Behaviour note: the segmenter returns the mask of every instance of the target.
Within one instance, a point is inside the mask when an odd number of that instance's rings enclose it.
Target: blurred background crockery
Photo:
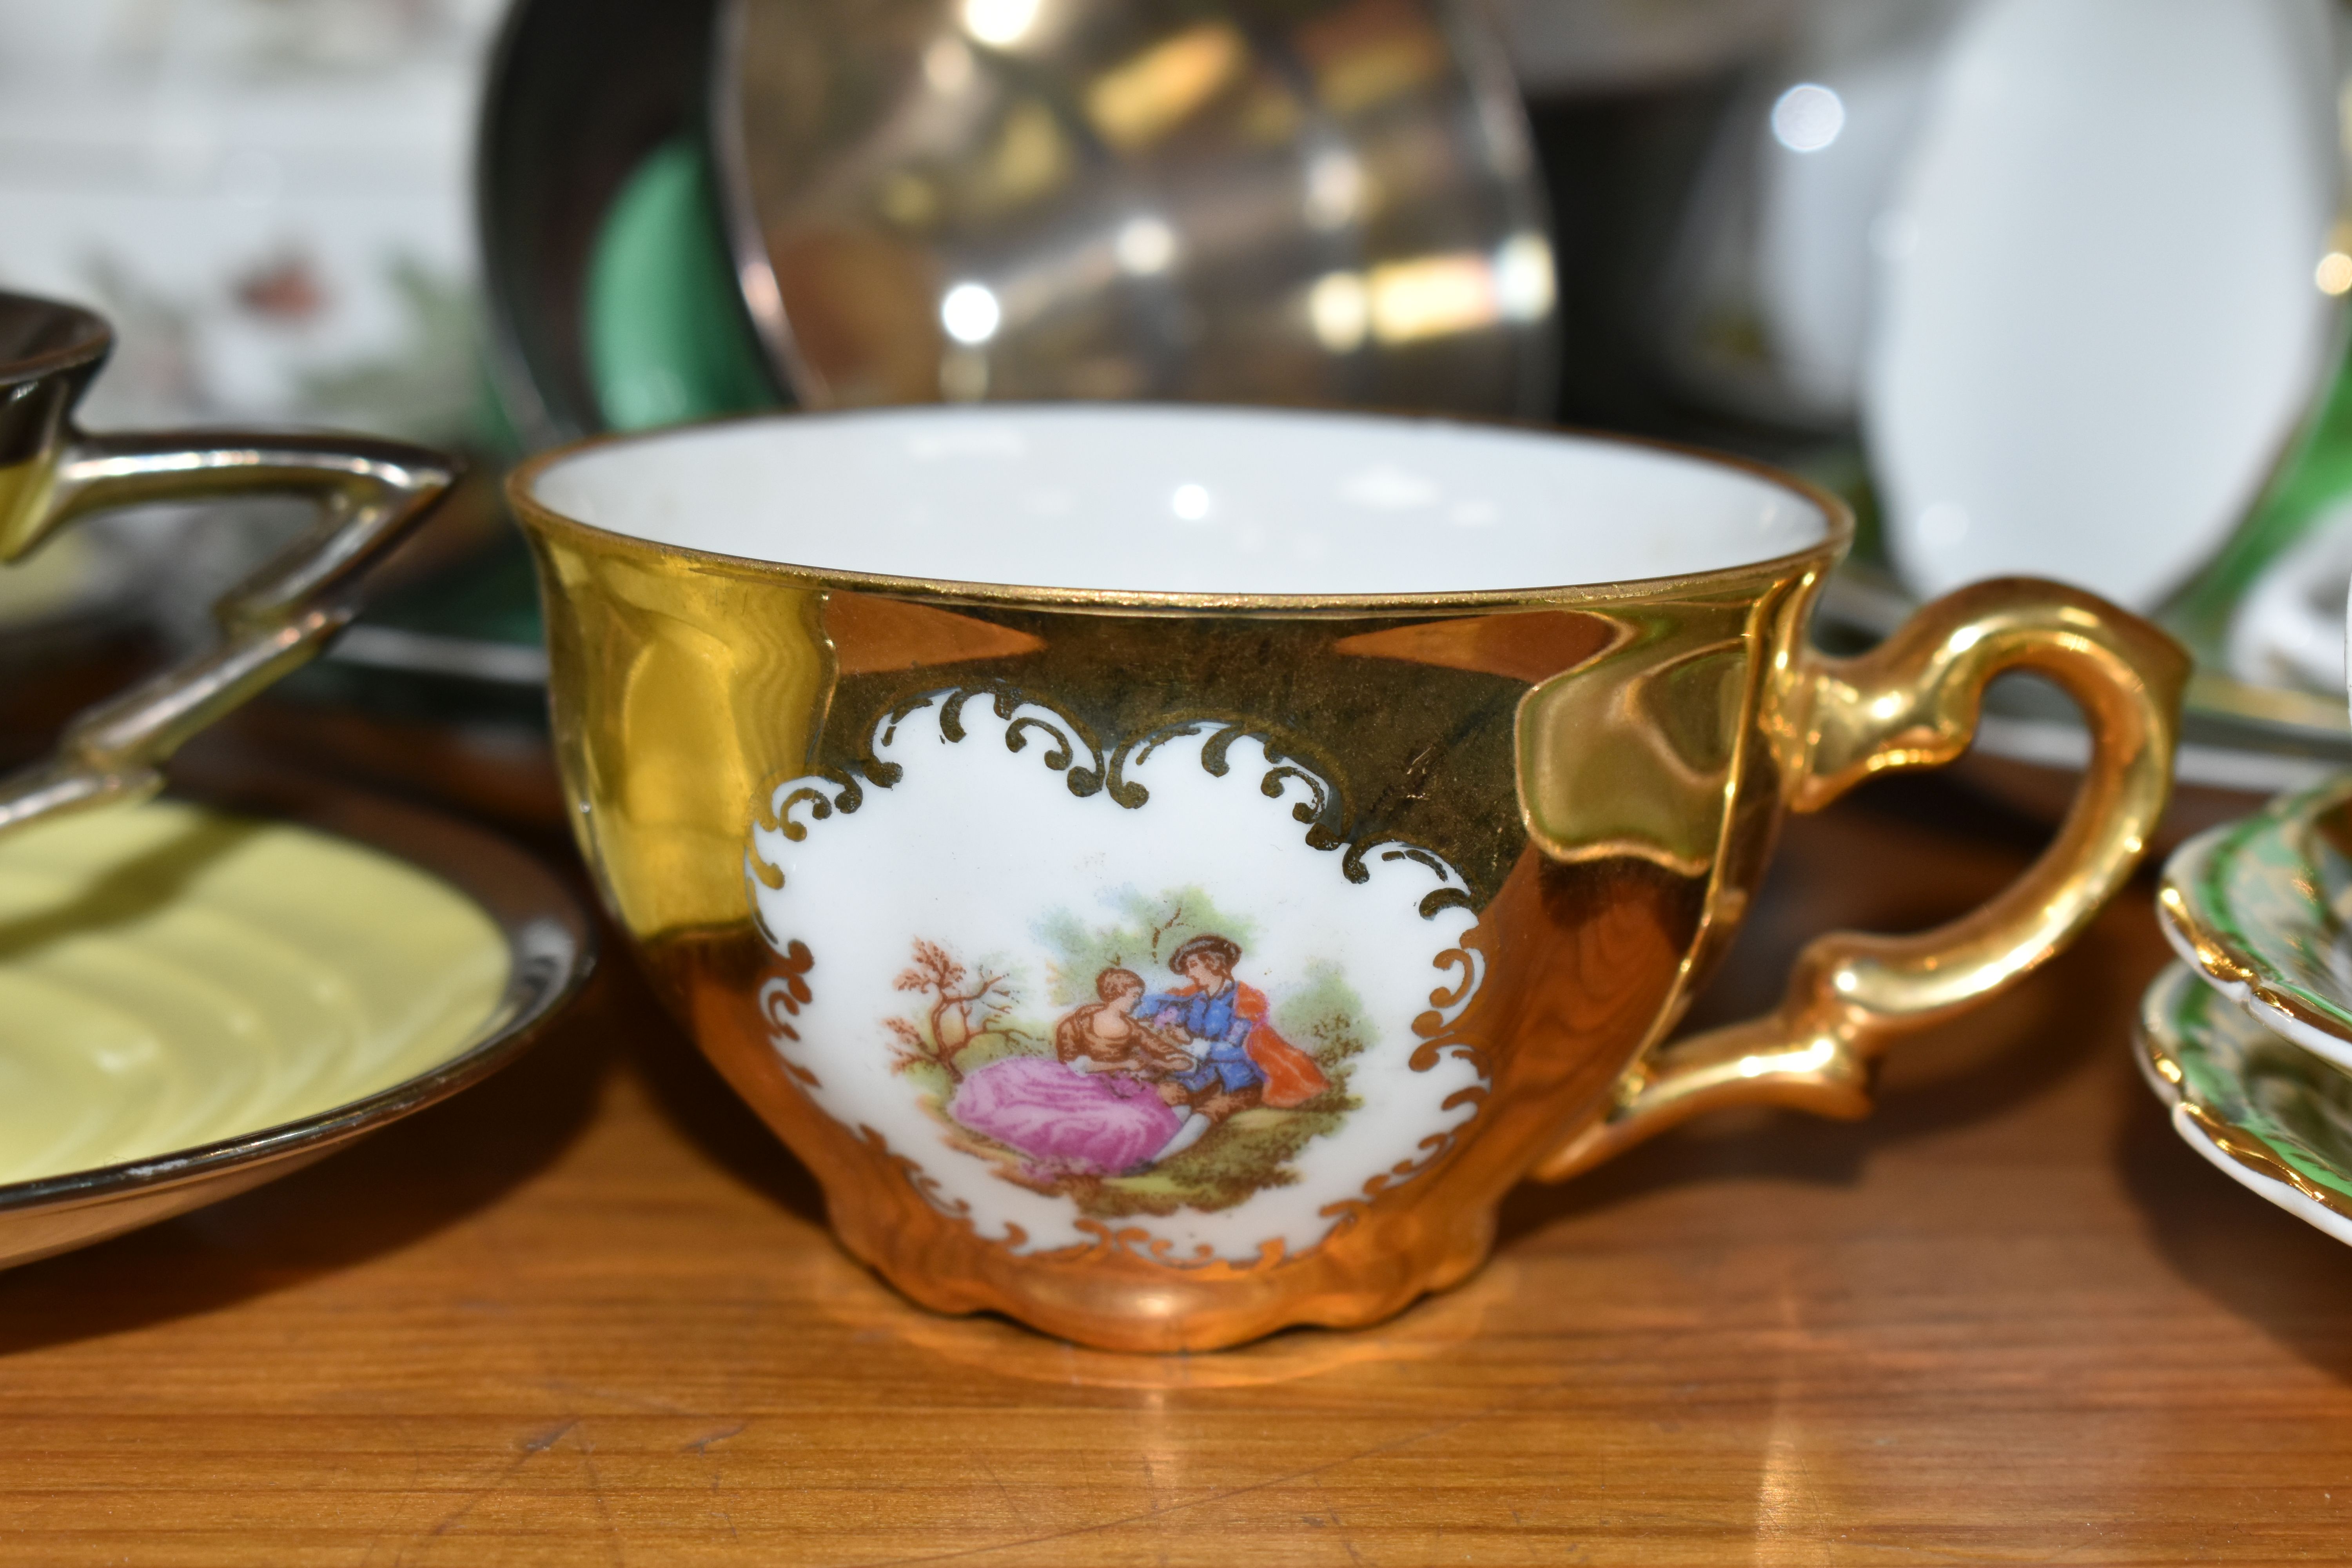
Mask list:
[[[499,465],[561,437],[775,406],[1077,396],[1337,404],[1526,416],[1719,446],[1788,465],[1847,494],[1864,520],[1859,550],[1831,594],[1824,637],[1867,645],[1923,595],[2002,571],[2057,575],[2155,614],[2200,654],[2173,837],[2352,761],[2336,686],[2333,607],[2351,576],[2352,398],[2335,396],[2341,298],[2351,286],[2335,11],[2325,0],[1539,0],[1113,6],[1074,0],[108,0],[75,7],[0,5],[0,187],[22,218],[0,236],[0,282],[103,309],[122,345],[93,411],[105,419],[331,420],[454,446]],[[407,553],[367,621],[258,718],[310,704],[281,737],[334,765],[407,772],[520,818],[547,816],[537,619],[528,570],[488,485],[476,480]],[[53,549],[0,586],[10,659],[201,634],[203,605],[288,526],[264,503],[113,523]],[[2012,803],[2054,816],[2084,742],[2063,702],[2023,680],[2000,689],[1972,776]],[[135,562],[162,537],[176,566],[163,587]]]
[[[0,0],[0,287],[86,304],[111,321],[119,347],[84,410],[100,426],[226,420],[259,433],[330,421],[467,454],[472,474],[381,567],[358,625],[233,721],[236,732],[341,777],[396,785],[533,828],[562,819],[547,739],[541,620],[530,567],[494,483],[514,459],[562,439],[785,406],[1089,398],[1357,405],[1547,420],[1699,443],[1785,466],[1843,495],[1862,520],[1856,549],[1825,593],[1816,638],[1842,652],[1871,647],[1927,596],[1981,577],[2027,572],[2080,584],[2158,619],[2198,657],[2166,844],[2352,765],[2340,614],[2352,579],[2352,384],[2342,365],[2352,262],[2343,14],[2322,0]],[[281,497],[172,497],[65,532],[0,578],[0,751],[25,762],[73,711],[143,668],[211,643],[210,604],[282,546],[309,514]],[[2083,725],[2053,690],[2022,676],[1997,684],[1965,774],[1978,788],[2054,822],[2088,754]]]
[[[135,1558],[133,1530],[203,1531],[213,1553],[762,1560],[1618,1561],[1834,1555],[2340,1558],[2352,1420],[2352,0],[0,0],[0,1552],[37,1533]],[[1329,1052],[1326,1093],[1373,1082],[1355,993],[1299,952],[1297,994],[1223,963],[1232,1035],[1216,1089],[1099,1088],[1191,1173],[1054,1163],[923,1097],[962,1069],[1066,1089],[1044,1038],[1076,1018],[1165,1027],[1179,928],[1266,959],[1289,939],[1209,930],[1197,887],[1047,950],[1014,876],[985,873],[963,943],[892,949],[856,935],[987,859],[966,833],[904,874],[837,847],[919,799],[888,749],[962,716],[1086,811],[1129,809],[1097,714],[1056,752],[1001,684],[957,708],[888,684],[1039,649],[1209,646],[1148,596],[1170,585],[1155,540],[1282,533],[1102,439],[1018,496],[1100,521],[1133,550],[1135,597],[1052,610],[981,568],[941,574],[916,513],[984,543],[963,500],[888,510],[857,429],[1181,425],[1230,416],[1013,404],[1196,405],[1419,415],[1444,442],[1568,443],[1442,423],[1527,422],[1723,453],[1785,474],[1828,531],[1766,601],[1693,580],[1591,581],[1599,555],[1675,561],[1675,508],[1585,510],[1537,485],[1532,537],[1584,552],[1545,581],[1584,584],[1440,616],[1416,563],[1349,690],[1375,720],[1292,727],[1234,808],[1265,806],[1286,838],[1199,834],[1265,884],[1265,865],[1410,877],[1451,862],[1397,826],[1477,746],[1495,826],[1462,830],[1572,941],[1520,1011],[1530,1037],[1608,1038],[1564,1077],[1564,1052],[1457,1047],[1494,1094],[1441,1108],[1491,1135],[1474,1216],[1414,1242],[1444,1285],[1494,1244],[1492,1271],[1400,1311],[1419,1287],[1379,1251],[1454,1153],[1362,1176],[1339,1135],[1383,1113],[1249,1100],[1257,1027]],[[715,452],[777,432],[828,444],[740,488],[762,511],[789,476],[798,513],[881,555],[811,587],[810,560],[662,542],[542,613],[529,462],[605,437],[793,411],[795,417],[605,446]],[[1084,1216],[1138,1285],[1098,1343],[1203,1344],[1305,1323],[1214,1358],[1086,1350],[988,1314],[943,1317],[852,1264],[834,1235],[913,1255],[940,1234],[982,1261],[1083,1277],[1085,1248],[984,1239],[924,1139],[996,1161],[973,1187]],[[1373,534],[1530,559],[1412,442],[1340,482],[1301,458],[1284,521],[1341,494]],[[1662,858],[1523,840],[1529,745],[1593,765],[1560,798],[1628,804],[1629,821],[1688,796],[1691,846]],[[1930,603],[2047,580],[2036,637],[2086,659],[2125,626],[2143,656],[2088,718],[1979,631]],[[1318,1239],[1167,1275],[1179,1231],[1239,1179],[1217,1162],[1243,1141]],[[1465,928],[1450,991],[1393,967],[1398,1035],[1474,1002],[1518,1008],[1470,894],[1398,906],[1414,940]],[[1218,633],[1239,689],[1312,687],[1328,604],[1241,604]],[[606,971],[554,1050],[523,1049],[584,992],[616,888],[694,886],[668,963]],[[1352,1247],[1381,1291],[1234,1318],[1228,1334],[1132,1331],[1257,1269],[1287,1289]],[[896,1121],[832,1112],[812,1045],[857,1017],[913,1054],[856,1058]],[[831,1197],[750,1107],[856,1142]],[[2024,978],[2053,944],[1937,922],[1986,900],[2084,940]],[[1102,658],[1105,687],[1162,716],[1186,675]],[[1112,944],[1066,1020],[1041,1002],[1068,954]],[[1857,1026],[1889,953],[1926,953],[1903,1004]],[[1525,702],[1535,689],[1604,667],[1613,708]],[[1932,711],[1870,672],[1966,668]],[[1706,1110],[1561,1188],[1519,1184]],[[2129,819],[2116,816],[2116,714],[2137,703]],[[584,740],[580,690],[649,724]],[[788,879],[810,942],[754,931]],[[2099,839],[2099,878],[2059,886],[2049,860]],[[1296,1151],[1342,1148],[1350,1211]],[[1712,594],[1708,615],[1635,624],[1672,593]],[[1583,1131],[1532,1166],[1555,1099]],[[2000,999],[1958,1022],[1956,975]],[[1984,950],[1961,969],[1934,953],[1953,930]]]

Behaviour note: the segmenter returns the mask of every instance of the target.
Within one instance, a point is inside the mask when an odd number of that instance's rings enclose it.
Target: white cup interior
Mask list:
[[[538,474],[532,494],[549,510],[606,531],[667,546],[835,572],[1064,589],[1284,595],[1450,594],[1601,583],[1701,573],[1775,559],[1822,543],[1831,522],[1805,493],[1741,468],[1603,439],[1426,419],[1214,407],[1068,405],[913,408],[745,421],[625,439],[566,455]]]

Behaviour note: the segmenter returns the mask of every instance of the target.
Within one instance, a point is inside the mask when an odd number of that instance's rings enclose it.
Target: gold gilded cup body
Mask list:
[[[2044,623],[2095,600],[2026,584],[1958,606],[1869,668],[1819,659],[1804,638],[1812,596],[1851,533],[1833,500],[1818,543],[1765,562],[1680,577],[1513,593],[1311,598],[1034,590],[828,573],[676,548],[579,524],[534,499],[539,464],[511,486],[543,574],[560,758],[590,864],[671,1007],[729,1081],[819,1177],[842,1242],[915,1300],[945,1311],[999,1310],[1059,1336],[1126,1350],[1213,1349],[1292,1324],[1362,1325],[1464,1278],[1487,1253],[1500,1196],[1528,1173],[1566,1174],[1705,1105],[1759,1098],[1857,1114],[1866,1063],[1886,1035],[1966,1000],[1936,954],[1910,979],[1897,948],[1811,952],[1780,1016],[1662,1048],[1749,903],[1785,808],[1815,803],[1877,767],[1943,761],[1963,745],[1982,680],[2065,642]],[[1968,957],[1982,994],[2063,941],[2131,863],[2137,814],[2160,807],[2169,748],[2160,637],[2088,678],[2116,687],[2125,788],[2054,874],[2083,910],[2031,889],[2030,910],[1994,909],[2009,958]]]

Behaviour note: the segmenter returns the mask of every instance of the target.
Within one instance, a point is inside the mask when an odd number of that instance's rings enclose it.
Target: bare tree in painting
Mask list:
[[[955,1058],[1010,1009],[1014,1000],[1005,974],[982,968],[975,975],[936,943],[917,938],[913,944],[913,962],[894,982],[897,990],[925,994],[931,998],[923,1028],[904,1018],[885,1019],[900,1047],[900,1068],[921,1063],[936,1064],[956,1082],[963,1076]]]

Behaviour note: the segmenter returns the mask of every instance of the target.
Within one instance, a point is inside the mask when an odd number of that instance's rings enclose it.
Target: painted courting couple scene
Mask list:
[[[1065,910],[1035,931],[1052,956],[1038,977],[1011,960],[967,960],[940,944],[918,939],[897,986],[923,997],[908,1016],[886,1019],[906,1073],[955,1145],[989,1161],[1000,1176],[1039,1191],[1066,1194],[1097,1218],[1223,1208],[1295,1179],[1285,1164],[1312,1138],[1333,1129],[1358,1103],[1348,1094],[1349,1060],[1364,1047],[1360,1002],[1334,965],[1320,963],[1286,984],[1260,973],[1244,982],[1252,925],[1217,911],[1196,888],[1149,900],[1130,895],[1118,922],[1091,928]],[[1040,978],[1051,1012],[1040,1017],[1026,1005]]]

